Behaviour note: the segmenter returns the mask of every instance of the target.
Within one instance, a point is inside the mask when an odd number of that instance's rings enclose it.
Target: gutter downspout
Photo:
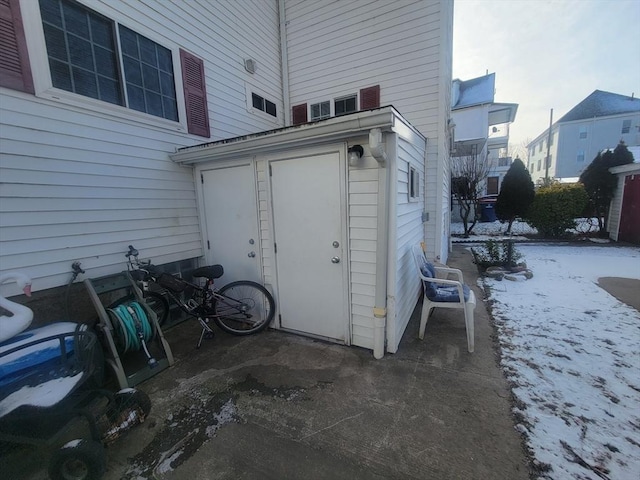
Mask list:
[[[291,125],[291,115],[289,79],[288,62],[287,34],[286,31],[287,25],[285,8],[285,0],[278,0],[279,23],[280,45],[280,52],[282,87],[283,100],[284,122],[285,127]]]
[[[378,127],[369,132],[369,147],[371,154],[379,164],[378,173],[378,202],[377,206],[378,212],[376,258],[376,282],[374,312],[374,358],[379,359],[383,358],[385,352],[387,305],[387,271],[388,231],[387,227],[389,215],[389,197],[388,174],[386,166],[387,157],[382,140],[382,132]]]

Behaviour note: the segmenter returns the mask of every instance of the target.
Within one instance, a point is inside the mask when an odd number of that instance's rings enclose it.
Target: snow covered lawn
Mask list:
[[[516,400],[515,414],[518,428],[528,437],[528,444],[539,468],[539,477],[553,479],[637,479],[640,471],[640,313],[619,301],[597,285],[597,278],[609,276],[640,279],[640,250],[636,248],[597,246],[525,245],[517,246],[535,276],[530,280],[516,282],[486,278],[481,280],[488,289],[502,350],[502,367],[511,383]]]

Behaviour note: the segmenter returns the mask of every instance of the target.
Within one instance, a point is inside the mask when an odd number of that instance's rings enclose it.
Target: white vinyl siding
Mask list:
[[[16,269],[31,275],[38,290],[66,284],[70,280],[71,262],[80,260],[88,278],[123,271],[127,244],[133,244],[157,264],[201,256],[203,252],[192,168],[178,167],[169,157],[177,148],[202,143],[202,137],[188,134],[176,123],[77,95],[69,102],[49,87],[35,96],[0,88],[1,145],[0,174],[3,183],[0,192],[0,260],[3,270]],[[258,0],[219,3],[204,1],[178,2],[103,0],[79,0],[82,4],[176,52],[181,47],[204,61],[212,141],[275,128],[273,116],[252,114],[247,111],[246,85],[250,84],[275,103],[278,110],[283,110],[277,2]],[[34,55],[31,59],[35,83],[41,87],[49,68]],[[253,76],[244,69],[244,58],[253,58],[258,66]],[[28,35],[43,26],[31,17],[26,19]],[[21,2],[29,8],[38,9],[37,2]],[[35,35],[28,40],[30,50],[38,39]],[[20,293],[8,286],[4,294]],[[238,29],[238,19],[242,19],[243,29]]]
[[[411,254],[411,247],[423,240],[423,233],[422,212],[424,207],[423,186],[420,187],[420,202],[409,202],[407,194],[409,186],[408,182],[410,166],[415,168],[420,178],[424,178],[424,158],[425,150],[423,141],[411,143],[398,135],[397,140],[397,181],[396,204],[396,234],[395,315],[395,345],[389,345],[390,351],[395,352],[417,302],[420,290],[420,284]]]
[[[192,171],[176,166],[167,156],[175,144],[184,140],[180,136],[117,121],[101,121],[97,127],[94,117],[51,105],[26,101],[21,94],[3,94],[1,115],[12,120],[12,125],[3,125],[0,135],[2,146],[0,220],[2,235],[0,242],[3,270],[22,270],[37,280],[34,287],[41,289],[66,284],[72,261],[80,260],[90,276],[98,276],[123,270],[127,244],[144,245],[143,255],[162,263],[201,256],[202,252]]]
[[[450,107],[451,53],[453,2],[446,0],[417,0],[397,2],[345,2],[286,0],[287,44],[291,104],[296,105],[323,98],[336,98],[375,84],[380,84],[381,106],[392,105],[428,139],[426,181],[426,207],[431,219],[425,226],[429,256],[445,262],[448,250],[449,172],[445,130]]]
[[[273,240],[270,227],[271,223],[269,203],[268,178],[267,162],[263,160],[258,160],[256,164],[258,184],[258,214],[259,218],[262,259],[262,270],[265,286],[273,291],[275,283],[274,268]]]
[[[379,165],[366,151],[357,168],[350,167],[348,179],[348,206],[350,247],[351,293],[351,300],[350,304],[352,321],[352,333],[351,344],[369,349],[373,349],[373,309],[375,305],[377,247],[378,206],[378,187]],[[367,141],[363,138],[361,144]]]

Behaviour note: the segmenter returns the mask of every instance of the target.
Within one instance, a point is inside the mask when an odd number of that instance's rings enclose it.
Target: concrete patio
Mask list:
[[[420,304],[415,311],[397,354],[375,360],[370,351],[331,344],[274,331],[248,337],[233,337],[220,332],[199,350],[193,348],[199,332],[195,322],[186,322],[166,332],[177,361],[174,366],[139,386],[151,396],[153,407],[150,418],[108,449],[108,469],[104,479],[318,479],[529,479],[528,465],[519,434],[515,431],[510,410],[510,393],[497,363],[488,316],[484,304],[480,301],[476,309],[475,354],[467,353],[464,322],[460,311],[436,311],[430,319],[424,342],[417,339]],[[468,251],[456,246],[448,264],[462,269],[467,283],[483,298],[476,286],[477,272]],[[45,460],[32,451],[12,453],[35,470]],[[36,480],[47,478],[43,470],[30,471],[23,477]]]

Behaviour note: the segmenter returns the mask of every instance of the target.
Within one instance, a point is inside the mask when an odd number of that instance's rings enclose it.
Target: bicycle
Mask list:
[[[137,284],[142,292],[144,301],[155,311],[159,321],[165,322],[169,311],[169,304],[165,295],[177,305],[188,315],[198,320],[202,329],[196,348],[200,348],[203,338],[213,338],[214,332],[209,324],[211,320],[221,329],[228,333],[241,336],[254,334],[266,330],[275,315],[275,301],[269,291],[259,283],[247,280],[234,281],[217,290],[214,285],[214,280],[223,276],[224,270],[220,264],[198,268],[192,271],[192,277],[206,279],[203,286],[197,284],[161,271],[158,267],[152,265],[150,260],[142,261],[138,258],[139,252],[130,244],[126,256],[129,275]],[[115,306],[133,300],[134,295],[128,295],[111,304]]]

